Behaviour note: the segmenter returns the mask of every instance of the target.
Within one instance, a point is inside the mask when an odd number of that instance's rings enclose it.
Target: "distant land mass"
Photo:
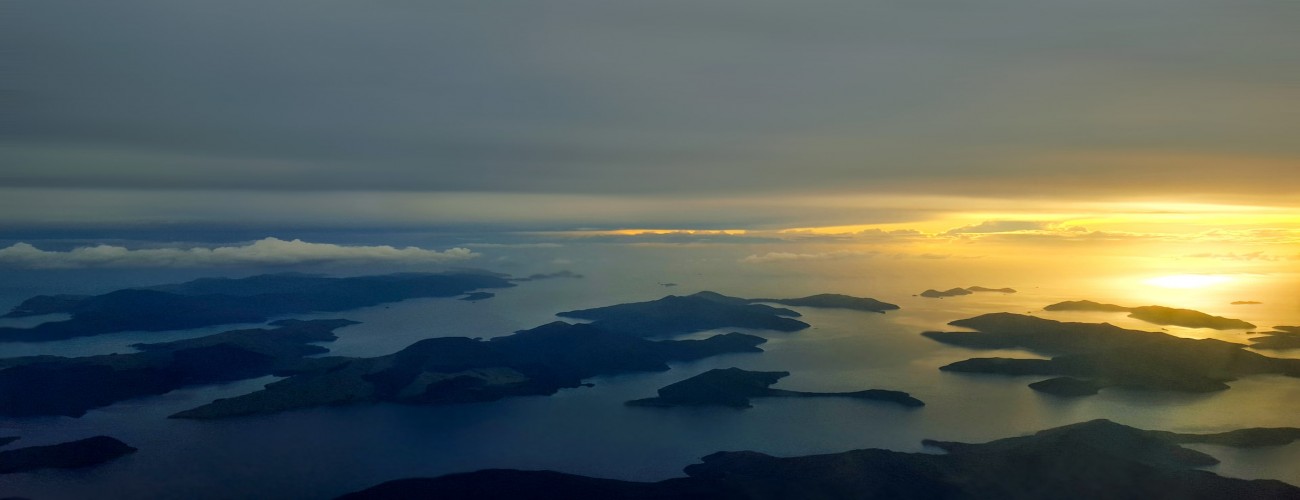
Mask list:
[[[1023,349],[1054,356],[1050,359],[976,358],[950,364],[940,368],[945,371],[1015,375],[1052,375],[1064,377],[1031,384],[1034,389],[1062,396],[1076,396],[1092,394],[1105,387],[1115,387],[1192,392],[1206,392],[1229,389],[1227,382],[1241,376],[1260,374],[1280,374],[1300,378],[1300,360],[1267,357],[1244,349],[1245,345],[1210,339],[1189,339],[1161,333],[1123,329],[1109,324],[1069,323],[1010,313],[994,313],[951,322],[953,326],[969,328],[976,332],[923,332],[924,336],[943,343],[974,349]]]
[[[593,324],[610,331],[645,337],[652,336],[669,336],[720,328],[743,328],[764,329],[789,332],[809,328],[809,324],[791,318],[802,316],[796,311],[757,303],[764,302],[786,305],[828,308],[839,308],[882,313],[887,310],[898,309],[898,306],[873,299],[836,294],[823,294],[791,299],[777,299],[767,298],[749,299],[728,296],[709,291],[703,291],[691,295],[683,296],[670,295],[654,301],[621,304],[597,308],[562,312],[556,315],[563,317],[593,320]]]
[[[1221,330],[1255,328],[1253,324],[1240,320],[1210,315],[1199,311],[1158,306],[1125,307],[1113,304],[1105,304],[1086,300],[1061,302],[1043,307],[1048,311],[1083,311],[1106,312],[1129,312],[1130,317],[1158,325],[1171,325],[1192,328],[1207,328]]]
[[[759,304],[752,304],[748,300],[705,291],[686,296],[670,295],[654,301],[621,304],[590,309],[561,312],[556,315],[563,317],[592,320],[592,324],[608,331],[641,337],[677,335],[719,328],[743,328],[762,329],[789,332],[809,328],[808,324],[791,318],[801,316],[796,311]]]
[[[132,398],[161,394],[183,387],[259,377],[291,368],[306,356],[323,353],[329,350],[309,343],[335,340],[333,330],[356,322],[336,319],[332,320],[281,320],[271,324],[277,328],[236,330],[174,342],[134,345],[141,352],[70,358],[55,356],[40,356],[0,359],[0,415],[14,417],[56,415],[80,418],[88,410]]]
[[[483,341],[460,337],[424,339],[394,354],[371,358],[317,358],[305,364],[291,377],[267,385],[263,390],[218,401],[176,414],[172,418],[209,419],[270,413],[317,406],[387,402],[410,404],[442,404],[491,401],[513,396],[554,394],[560,389],[580,386],[584,378],[618,373],[668,370],[668,361],[689,361],[726,353],[758,352],[764,338],[738,333],[716,335],[703,340],[653,341],[630,335],[607,331],[595,325],[558,322]]]
[[[1274,350],[1293,349],[1300,349],[1300,326],[1274,326],[1275,331],[1267,332],[1262,332],[1264,336],[1256,337],[1252,337],[1248,340],[1253,343],[1249,346],[1258,349],[1270,349]]]
[[[479,301],[489,299],[495,297],[495,293],[487,292],[471,292],[462,297],[459,298],[459,300],[466,301]]]
[[[136,449],[114,438],[106,436],[96,436],[75,441],[45,446],[37,446],[0,451],[0,474],[24,472],[45,469],[69,469],[93,466],[133,453]]]
[[[685,468],[686,476],[652,483],[593,478],[556,472],[494,469],[429,478],[395,480],[343,496],[339,500],[436,499],[452,500],[494,498],[529,500],[555,498],[650,499],[810,499],[861,498],[973,500],[979,499],[1148,500],[1155,498],[1215,500],[1300,498],[1300,488],[1280,481],[1229,478],[1196,468],[1219,463],[1213,456],[1177,445],[1183,442],[1205,442],[1192,435],[1143,430],[1104,420],[1096,420],[1041,431],[1030,436],[1006,438],[980,444],[925,440],[925,445],[945,450],[946,454],[906,453],[872,448],[831,454],[781,458],[750,451],[714,453]],[[1220,444],[1235,445],[1239,442],[1231,437]]]
[[[847,309],[861,311],[881,313],[890,310],[896,310],[901,308],[897,305],[884,302],[871,298],[863,298],[840,294],[831,294],[827,293],[792,299],[769,299],[763,298],[749,299],[750,303],[762,302],[773,303],[789,306],[804,307]]]
[[[744,408],[750,407],[750,398],[771,397],[837,397],[892,402],[911,407],[925,406],[923,402],[912,397],[905,392],[873,389],[853,392],[835,392],[829,393],[792,391],[769,388],[780,379],[789,376],[789,371],[750,371],[732,367],[727,369],[714,369],[659,389],[657,397],[627,401],[628,406],[672,407],[677,406],[707,406],[711,405]]]
[[[1017,293],[1016,289],[1008,288],[991,288],[979,286],[972,286],[965,288],[953,288],[945,291],[941,291],[933,289],[928,289],[920,293],[919,296],[930,298],[942,298],[968,295],[979,292]]]
[[[962,288],[953,288],[945,291],[941,291],[933,289],[928,289],[920,293],[920,296],[930,298],[942,298],[969,295],[975,293]]]
[[[453,297],[479,289],[512,287],[516,285],[498,275],[483,273],[407,273],[339,278],[293,273],[261,275],[238,279],[206,278],[178,284],[126,289],[95,296],[39,296],[28,299],[14,308],[6,317],[17,317],[67,312],[71,319],[43,323],[31,328],[0,327],[0,341],[39,342],[125,331],[165,331],[235,323],[255,323],[286,314],[313,312],[333,312],[421,297]]]
[[[1244,300],[1239,301],[1234,301],[1229,304],[1234,305],[1257,305],[1262,304],[1262,302],[1256,301]]]
[[[541,273],[533,274],[523,278],[515,278],[510,281],[521,282],[532,281],[561,278],[580,279],[584,278],[584,275],[568,270],[557,271],[559,272],[547,273]]]

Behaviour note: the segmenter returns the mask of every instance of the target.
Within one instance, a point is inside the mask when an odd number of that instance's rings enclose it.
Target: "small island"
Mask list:
[[[1255,440],[1219,437],[1250,434],[1281,435],[1287,430],[1248,430],[1208,435],[1192,435],[1142,430],[1106,420],[1094,420],[979,444],[926,440],[922,443],[947,452],[943,454],[907,453],[874,448],[800,457],[776,457],[752,451],[714,453],[685,468],[686,476],[651,483],[605,479],[548,471],[488,470],[437,477],[395,480],[340,497],[345,500],[512,498],[524,500],[551,498],[649,499],[854,498],[956,499],[1047,498],[1066,500],[1178,498],[1213,500],[1300,498],[1300,488],[1280,481],[1228,478],[1197,468],[1219,463],[1213,456],[1178,445],[1190,442],[1218,442],[1229,446],[1252,445]]]
[[[97,436],[75,441],[45,446],[36,446],[0,451],[0,474],[5,474],[55,468],[60,469],[82,468],[97,465],[133,453],[136,449],[114,438],[106,436]]]
[[[592,376],[644,371],[665,371],[670,361],[688,361],[728,353],[762,352],[757,346],[766,341],[759,337],[738,333],[719,334],[702,340],[653,341],[630,335],[604,330],[596,325],[556,322],[506,336],[483,340],[458,337],[424,339],[394,354],[370,358],[318,358],[303,364],[287,378],[267,385],[261,391],[217,401],[172,415],[172,418],[209,419],[272,413],[308,407],[387,402],[426,405],[492,401],[514,396],[551,395],[563,388],[576,388]]]
[[[15,317],[60,313],[70,314],[70,319],[46,322],[30,328],[0,327],[0,341],[40,342],[126,331],[167,331],[237,323],[254,323],[289,314],[313,312],[335,312],[415,298],[459,296],[478,289],[513,287],[514,283],[499,275],[487,273],[456,272],[452,273],[406,273],[338,278],[298,273],[269,274],[237,279],[205,278],[184,283],[119,290],[96,296],[57,295],[32,297],[17,306],[6,316]]]
[[[827,393],[794,391],[769,388],[790,373],[782,371],[750,371],[732,367],[727,369],[715,369],[659,389],[657,397],[627,401],[628,406],[674,407],[679,406],[727,406],[735,408],[750,408],[750,398],[773,397],[836,397],[891,402],[910,407],[924,406],[924,403],[905,392],[873,389],[860,391]]]
[[[1205,328],[1221,330],[1254,328],[1255,325],[1241,320],[1210,315],[1199,311],[1158,306],[1125,307],[1113,304],[1100,303],[1086,300],[1068,301],[1052,304],[1043,308],[1047,311],[1081,311],[1104,312],[1128,312],[1130,317],[1154,324],[1180,326],[1190,328]]]
[[[972,286],[965,288],[953,288],[943,291],[932,289],[928,289],[918,295],[922,297],[931,298],[941,298],[961,296],[982,292],[994,292],[1008,294],[1018,292],[1014,289],[1010,288],[993,288],[978,286]]]
[[[1031,384],[1032,389],[1060,396],[1087,396],[1107,387],[1190,392],[1209,392],[1229,389],[1227,382],[1247,375],[1272,374],[1300,377],[1300,360],[1269,357],[1246,350],[1244,345],[1209,339],[1189,339],[1161,333],[1123,329],[1109,324],[1069,323],[1010,313],[995,313],[951,322],[953,326],[969,328],[974,332],[923,332],[924,336],[943,343],[974,349],[1025,349],[1054,357],[1050,359],[972,358],[940,367],[943,371],[1023,376],[1037,375],[1058,377]]]
[[[459,298],[459,300],[466,301],[479,301],[489,299],[495,297],[495,293],[487,292],[472,292],[462,297]]]

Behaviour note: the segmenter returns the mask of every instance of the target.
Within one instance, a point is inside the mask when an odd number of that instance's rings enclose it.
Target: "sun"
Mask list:
[[[1176,275],[1170,275],[1151,278],[1144,281],[1145,284],[1167,288],[1175,288],[1180,289],[1197,288],[1224,283],[1232,281],[1231,277],[1220,275],[1190,274],[1180,274]]]

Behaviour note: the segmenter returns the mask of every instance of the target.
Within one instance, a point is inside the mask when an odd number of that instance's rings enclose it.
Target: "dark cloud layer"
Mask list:
[[[302,191],[379,191],[672,197],[891,192],[1018,196],[1062,194],[1076,198],[1131,194],[1203,197],[1291,196],[1283,186],[1300,184],[1293,130],[1300,5],[1288,0],[1097,2],[999,0],[990,2],[712,1],[439,2],[306,0],[221,2],[20,0],[7,4],[6,42],[15,58],[6,75],[0,186],[15,189]],[[166,199],[138,207],[104,204],[89,214],[168,211]],[[499,212],[494,220],[528,219],[546,214],[521,206]],[[205,217],[240,221],[242,213],[216,210]],[[60,205],[50,201],[30,208],[34,215]]]

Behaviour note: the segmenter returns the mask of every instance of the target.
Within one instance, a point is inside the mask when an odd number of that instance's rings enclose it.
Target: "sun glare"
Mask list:
[[[1232,281],[1231,277],[1219,275],[1180,274],[1178,275],[1170,275],[1157,277],[1145,280],[1145,284],[1167,288],[1187,289],[1188,288],[1198,288]]]

